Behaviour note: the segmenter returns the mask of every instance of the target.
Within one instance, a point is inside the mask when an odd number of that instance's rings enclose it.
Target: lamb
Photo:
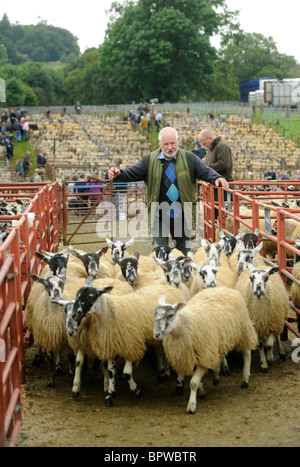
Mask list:
[[[35,341],[38,347],[46,349],[48,358],[52,360],[52,354],[54,353],[58,356],[65,350],[70,354],[65,327],[65,321],[64,314],[50,301],[62,298],[69,298],[64,292],[64,278],[57,276],[44,277],[35,275],[31,275],[32,279],[42,284],[45,290],[42,290],[38,287],[32,289],[29,296],[25,312],[25,325],[32,330]],[[48,387],[55,387],[55,376],[60,370],[60,362],[58,358],[56,368],[49,381]]]
[[[263,246],[263,241],[253,249],[245,249],[244,244],[240,239],[237,245],[239,249],[238,253],[233,253],[229,259],[229,265],[231,269],[239,275],[240,275],[242,271],[246,269],[248,264],[251,263],[255,266],[259,266],[264,267],[265,263],[263,259],[259,253]]]
[[[280,359],[285,360],[285,354],[280,339],[280,335],[283,331],[284,327],[284,323],[289,311],[289,300],[286,288],[279,274],[273,274],[279,271],[279,267],[263,268],[256,269],[250,262],[247,269],[242,272],[237,281],[235,289],[239,291],[245,299],[250,318],[253,322],[259,341],[259,348],[261,363],[261,370],[264,374],[268,372],[268,363],[272,365],[273,357],[273,353],[274,335],[279,349]],[[266,358],[263,347],[267,347],[267,358]]]
[[[212,287],[219,287],[224,286],[234,288],[237,279],[237,275],[231,268],[224,266],[216,266],[215,262],[212,261],[209,265],[199,266],[193,263],[192,266],[195,270],[197,274],[191,285],[190,289],[191,297],[197,293],[205,288]]]
[[[77,322],[82,322],[83,318],[89,316],[90,321],[89,338],[92,350],[100,360],[108,362],[109,376],[109,385],[108,392],[105,398],[105,406],[110,407],[113,403],[115,392],[115,372],[114,361],[118,355],[125,360],[124,374],[132,391],[139,397],[141,391],[132,376],[132,363],[138,364],[142,359],[148,345],[155,345],[159,343],[153,339],[153,328],[154,320],[153,311],[156,306],[159,295],[164,292],[172,303],[176,302],[179,297],[183,298],[179,290],[169,286],[153,287],[147,290],[143,289],[121,297],[106,294],[112,288],[103,288],[86,287],[79,289],[73,307],[72,318]]]
[[[187,301],[190,299],[191,295],[190,291],[186,284],[182,280],[182,269],[187,265],[191,264],[192,261],[191,258],[185,257],[181,257],[169,260],[170,261],[162,261],[157,258],[153,257],[155,263],[159,265],[163,270],[164,274],[159,281],[159,284],[167,284],[180,289],[180,290],[183,295],[185,300]]]
[[[109,247],[107,246],[93,253],[87,253],[83,254],[73,248],[70,249],[72,255],[73,255],[80,260],[83,266],[79,265],[75,263],[71,263],[67,269],[67,274],[76,277],[89,277],[95,279],[98,277],[111,277],[112,272],[109,270],[108,263],[106,264],[100,263],[100,259],[107,251]]]
[[[81,374],[85,356],[95,360],[96,356],[91,347],[89,336],[90,316],[88,316],[80,322],[74,321],[72,317],[73,308],[75,300],[70,301],[62,299],[58,300],[52,300],[53,303],[63,306],[66,317],[66,330],[68,338],[68,342],[73,351],[76,356],[76,365],[75,373],[72,385],[72,397],[76,398],[80,395],[81,379]],[[112,295],[125,295],[132,292],[130,285],[125,282],[119,281],[117,279],[101,278],[91,282],[87,280],[78,289],[85,285],[93,286],[97,288],[104,287],[112,293]],[[105,378],[104,383],[105,391],[107,391],[108,379],[106,368],[104,366],[104,372]]]
[[[148,286],[148,287],[152,284],[157,285],[162,275],[160,270],[152,271],[148,272],[146,267],[146,272],[140,271],[139,263],[139,259],[140,255],[136,251],[133,257],[124,258],[118,261],[121,271],[116,274],[116,278],[121,281],[125,281],[132,286],[132,290],[136,290]],[[154,264],[152,260],[153,266]]]
[[[110,248],[111,262],[114,265],[118,264],[118,260],[119,260],[123,259],[127,250],[127,248],[133,244],[135,240],[136,239],[132,238],[126,242],[121,241],[119,240],[113,241],[106,237],[106,241]]]
[[[253,325],[250,320],[245,302],[239,292],[226,287],[206,289],[195,295],[187,304],[180,302],[173,304],[167,303],[165,295],[160,297],[158,307],[154,310],[155,320],[153,331],[154,338],[162,341],[164,350],[168,361],[176,372],[185,376],[192,376],[190,383],[190,395],[187,407],[187,413],[192,414],[196,413],[197,395],[198,388],[202,397],[205,393],[201,379],[208,370],[214,370],[214,384],[218,384],[222,356],[227,354],[234,349],[242,352],[244,360],[242,388],[248,387],[250,374],[251,360],[251,350],[257,346],[257,337]]]
[[[216,265],[221,265],[228,266],[228,259],[223,250],[222,245],[216,242],[214,243],[208,243],[205,239],[201,239],[201,247],[195,252],[193,260],[196,264],[201,265],[209,264],[212,259],[216,262]]]

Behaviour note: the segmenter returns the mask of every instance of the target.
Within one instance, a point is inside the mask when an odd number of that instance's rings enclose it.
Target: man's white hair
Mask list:
[[[168,131],[172,131],[175,135],[176,139],[180,138],[179,137],[178,133],[176,129],[171,127],[165,127],[161,129],[158,136],[158,140],[160,143],[163,135],[163,133],[164,133]]]

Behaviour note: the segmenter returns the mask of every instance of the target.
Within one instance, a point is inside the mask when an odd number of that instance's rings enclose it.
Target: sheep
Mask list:
[[[263,259],[259,253],[263,246],[263,241],[253,249],[245,249],[244,244],[240,239],[237,244],[239,250],[237,253],[233,253],[229,259],[229,265],[231,269],[239,275],[240,275],[243,270],[245,270],[248,264],[251,263],[255,266],[259,266],[264,267],[265,263]]]
[[[106,241],[110,248],[111,259],[111,263],[114,265],[118,263],[118,259],[119,260],[123,259],[127,250],[127,248],[133,244],[135,240],[136,239],[132,238],[126,242],[121,241],[119,240],[113,241],[106,237]]]
[[[156,257],[164,261],[168,261],[170,255],[175,248],[177,243],[176,240],[173,240],[170,245],[160,246],[158,244],[154,239],[152,243],[153,249],[153,250],[155,253]]]
[[[32,288],[27,303],[25,311],[25,325],[32,330],[35,342],[39,348],[46,348],[48,359],[54,352],[58,357],[66,349],[70,354],[65,327],[65,321],[64,314],[55,305],[51,303],[51,300],[57,300],[63,297],[69,298],[64,291],[64,277],[57,276],[43,277],[32,274],[31,278],[35,281],[42,284],[44,288],[42,291],[39,287]],[[49,381],[48,387],[55,387],[55,375],[59,372],[61,367],[59,358],[57,358],[55,371]],[[32,363],[36,364],[39,363],[39,354],[37,360]]]
[[[193,260],[196,264],[201,265],[209,264],[211,260],[215,261],[217,265],[221,265],[228,266],[228,259],[222,248],[222,245],[216,242],[214,243],[208,243],[205,239],[201,239],[201,247],[195,252]]]
[[[186,284],[182,280],[182,269],[187,265],[191,264],[192,260],[190,259],[192,258],[184,257],[185,256],[173,259],[167,261],[163,261],[157,258],[153,257],[155,263],[159,265],[163,270],[164,274],[159,281],[159,284],[164,285],[162,284],[167,284],[180,289],[180,290],[183,295],[185,300],[187,301],[190,299],[191,295],[190,291]]]
[[[238,279],[235,287],[243,296],[246,302],[250,318],[253,322],[258,336],[261,365],[261,370],[264,374],[268,372],[268,364],[272,364],[273,358],[273,353],[274,335],[279,349],[280,359],[285,360],[285,354],[280,339],[280,335],[283,331],[284,327],[284,323],[289,311],[289,301],[286,289],[280,275],[276,274],[279,270],[278,266],[274,267],[256,268],[250,263],[247,269],[242,272]],[[264,352],[264,347],[267,347],[267,359]]]
[[[146,272],[140,271],[140,267],[139,260],[140,256],[138,252],[135,252],[133,257],[124,258],[118,261],[118,263],[121,269],[119,273],[116,274],[116,278],[121,281],[125,281],[129,283],[134,291],[135,290],[148,286],[148,287],[152,284],[157,285],[162,275],[161,271],[157,269],[155,271],[151,271],[150,268],[146,267],[146,271],[149,269],[150,272]],[[155,266],[153,262],[152,260],[153,265]]]
[[[144,356],[147,346],[159,344],[153,337],[153,329],[154,319],[153,312],[160,294],[165,293],[172,303],[177,301],[179,297],[183,298],[179,290],[169,286],[157,286],[147,290],[143,289],[121,297],[106,294],[112,289],[106,287],[98,288],[86,286],[78,290],[72,312],[72,318],[77,322],[82,322],[83,318],[89,316],[90,321],[89,338],[92,350],[100,360],[108,362],[109,376],[109,383],[108,392],[105,398],[105,406],[110,407],[113,403],[115,392],[115,372],[114,361],[117,356],[125,360],[124,374],[129,383],[130,389],[138,396],[142,393],[132,377],[132,363],[138,364]]]
[[[190,292],[192,296],[205,288],[212,287],[219,287],[224,286],[234,288],[237,279],[237,275],[231,268],[224,266],[216,266],[215,262],[212,261],[209,265],[199,266],[192,262],[192,266],[197,273],[197,275],[193,281],[190,288]]]
[[[73,307],[75,300],[70,301],[62,299],[57,300],[52,300],[52,302],[64,307],[64,311],[66,316],[66,330],[68,338],[68,342],[73,351],[76,356],[76,360],[75,373],[72,385],[72,397],[75,398],[79,397],[81,382],[81,374],[85,356],[92,359],[96,359],[96,356],[91,347],[89,339],[89,331],[90,317],[88,316],[80,322],[74,321],[72,317]],[[130,285],[125,282],[119,281],[114,278],[101,278],[93,281],[87,280],[85,281],[85,285],[89,285],[97,288],[104,287],[111,291],[112,295],[125,295],[132,292]],[[106,369],[104,368],[105,380],[104,384],[106,392],[107,380],[108,381]],[[75,288],[79,290],[78,284]]]
[[[109,247],[107,246],[93,253],[87,253],[83,254],[73,248],[70,249],[71,254],[78,258],[82,262],[83,268],[76,263],[71,263],[67,269],[67,274],[77,277],[90,277],[93,279],[104,277],[110,277],[110,273],[109,269],[105,264],[99,263],[101,258],[107,251]]]
[[[44,268],[44,274],[50,275],[50,271],[54,275],[62,276],[63,275],[65,276],[66,274],[70,251],[68,248],[65,252],[59,253],[52,253],[42,250],[42,252],[35,251],[35,256],[40,259],[41,262],[45,261],[48,266]]]
[[[241,388],[248,387],[250,374],[251,360],[251,350],[257,346],[257,337],[253,325],[250,320],[245,302],[240,293],[233,289],[222,287],[220,288],[210,288],[202,291],[194,296],[188,303],[178,302],[173,305],[167,302],[165,296],[160,296],[159,303],[154,312],[155,320],[153,331],[154,338],[162,341],[167,360],[176,372],[185,376],[192,376],[190,383],[190,395],[187,407],[187,413],[192,414],[196,413],[196,403],[197,391],[199,388],[201,397],[205,395],[201,379],[208,370],[214,370],[214,384],[218,384],[220,367],[222,356],[227,354],[234,349],[242,352],[244,360],[243,375]]]

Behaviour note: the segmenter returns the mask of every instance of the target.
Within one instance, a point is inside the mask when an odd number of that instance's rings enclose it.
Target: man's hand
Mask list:
[[[215,180],[215,186],[220,187],[218,186],[222,186],[225,190],[229,189],[229,184],[226,180],[225,178],[221,178],[221,177]]]
[[[110,180],[114,179],[115,178],[120,174],[120,170],[119,169],[115,167],[111,167],[108,172],[108,176]]]

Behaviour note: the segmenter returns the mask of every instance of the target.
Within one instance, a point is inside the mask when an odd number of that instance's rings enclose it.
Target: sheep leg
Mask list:
[[[44,362],[46,357],[46,351],[45,349],[38,346],[37,349],[37,351],[33,360],[32,365],[37,366]]]
[[[72,389],[72,398],[76,398],[80,395],[81,378],[82,369],[84,361],[84,357],[83,353],[79,350],[78,349],[76,356],[76,366]]]
[[[113,404],[113,400],[115,396],[116,371],[115,365],[115,361],[113,360],[108,360],[108,373],[109,377],[108,392],[105,398],[105,406],[110,408]]]
[[[140,397],[141,395],[141,390],[137,384],[136,383],[132,376],[133,369],[133,365],[132,362],[128,361],[126,361],[124,366],[123,373],[124,376],[128,382],[129,386],[131,391],[135,393],[136,397]]]
[[[205,394],[205,393],[202,382],[202,378],[207,371],[206,369],[197,366],[193,375],[190,382],[190,395],[187,407],[187,410],[186,410],[188,414],[196,414],[197,398],[197,392],[198,388],[201,394]]]
[[[274,340],[274,336],[275,335],[271,334],[267,337],[266,345],[267,351],[267,361],[269,365],[272,365],[273,361],[273,352]]]
[[[280,359],[281,360],[285,361],[286,359],[286,355],[284,350],[282,344],[281,340],[280,335],[276,335],[275,337],[277,345],[279,355]]]
[[[221,361],[221,368],[223,375],[228,375],[226,376],[230,375],[230,369],[226,358],[225,355],[223,355]]]
[[[170,368],[165,358],[164,350],[163,349],[162,345],[157,345],[159,346],[154,346],[154,350],[156,355],[158,370],[158,383],[161,383],[165,381],[170,379]]]
[[[54,355],[52,351],[47,351],[47,355],[48,367],[51,374],[51,375],[48,381],[47,386],[48,388],[52,388],[55,387],[55,377],[56,373],[54,368],[53,370],[54,364]]]
[[[213,374],[213,383],[214,385],[218,385],[220,381],[221,361],[220,364],[214,369]]]
[[[243,388],[247,388],[249,384],[250,373],[251,363],[251,350],[247,350],[243,352],[243,380],[240,387]]]
[[[58,353],[56,356],[55,370],[55,374],[58,375],[62,375],[63,371],[62,370],[61,355]]]
[[[261,339],[260,341],[259,339],[258,351],[259,349],[260,359],[261,369],[262,373],[268,373],[268,371],[269,371],[267,362],[264,350],[264,344]]]
[[[70,383],[72,383],[74,378],[75,371],[74,364],[74,354],[72,353],[70,354],[68,354],[69,370],[69,377]]]
[[[102,363],[103,374],[104,392],[105,396],[106,395],[108,394],[109,382],[108,364],[108,362],[106,361]]]
[[[176,389],[175,391],[177,395],[181,395],[183,394],[184,384],[184,376],[180,374],[177,374],[176,385]]]

